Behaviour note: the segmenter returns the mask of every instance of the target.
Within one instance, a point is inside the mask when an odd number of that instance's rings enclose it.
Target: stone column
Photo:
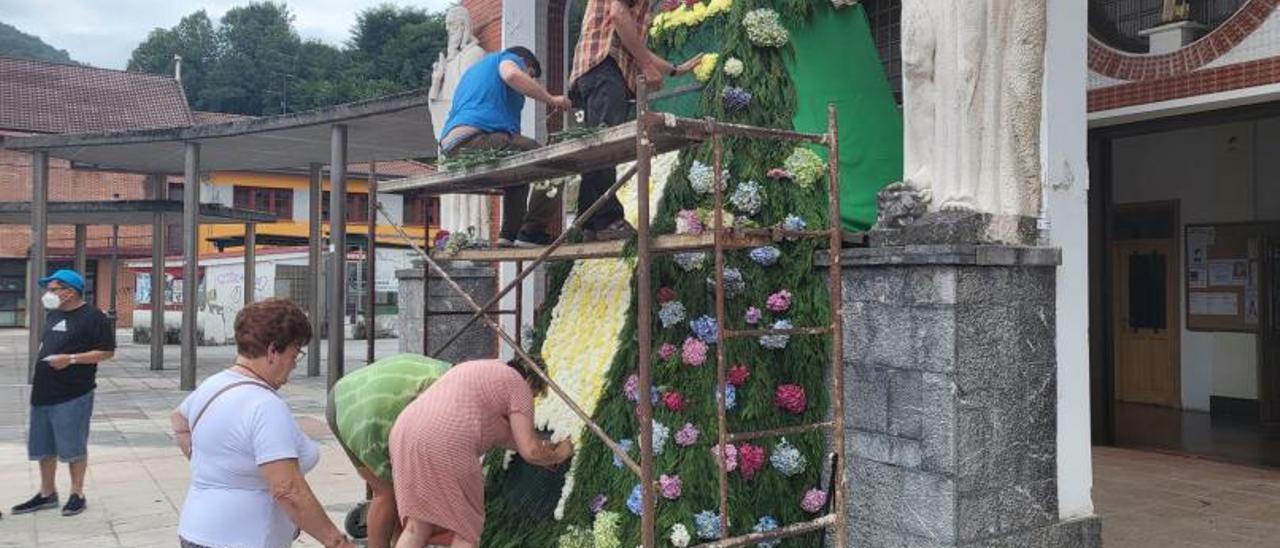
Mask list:
[[[1066,522],[1059,521],[1056,468],[1057,378],[1055,343],[1055,277],[1061,254],[1056,249],[994,245],[941,244],[879,247],[846,251],[844,280],[846,407],[852,415],[847,427],[849,546],[1100,546],[1100,529],[1096,518]]]
[[[414,268],[395,271],[399,286],[397,325],[400,336],[398,349],[402,352],[421,353],[423,349],[424,318],[423,313],[423,261],[414,261]],[[429,302],[432,315],[425,323],[430,344],[429,353],[434,355],[443,344],[457,332],[470,317],[473,310],[436,272],[431,272]],[[463,336],[449,346],[439,359],[453,363],[474,359],[495,357],[497,337],[482,321],[476,320]],[[465,263],[442,263],[452,279],[465,289],[473,300],[483,304],[495,295],[495,268]]]

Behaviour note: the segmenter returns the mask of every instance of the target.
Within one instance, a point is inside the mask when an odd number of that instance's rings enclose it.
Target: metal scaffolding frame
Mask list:
[[[840,259],[843,242],[839,201],[838,127],[835,105],[828,105],[828,131],[814,134],[701,120],[678,119],[670,115],[649,112],[647,86],[642,76],[637,84],[637,117],[634,138],[635,165],[550,245],[537,251],[532,259],[528,250],[473,250],[464,257],[435,257],[416,245],[398,224],[391,223],[398,233],[424,260],[424,309],[429,312],[427,286],[432,270],[472,308],[472,316],[437,352],[443,351],[477,320],[483,321],[584,423],[640,481],[642,488],[642,543],[647,548],[656,547],[655,504],[658,487],[654,479],[652,440],[653,405],[649,398],[639,398],[640,463],[636,463],[550,376],[536,366],[515,338],[490,316],[503,312],[491,309],[510,291],[520,292],[523,280],[550,258],[621,256],[623,246],[597,246],[588,252],[583,244],[566,244],[567,235],[593,214],[633,175],[638,179],[637,261],[638,393],[648,393],[652,385],[652,291],[650,267],[655,252],[663,253],[661,240],[673,237],[655,237],[650,231],[649,182],[656,137],[668,140],[664,148],[672,149],[708,138],[713,145],[715,186],[715,217],[711,237],[684,249],[711,248],[715,255],[715,310],[718,318],[725,318],[724,270],[726,250],[746,248],[765,234],[774,238],[826,238],[829,252],[828,289],[831,301],[829,322],[825,326],[788,329],[727,330],[723,321],[718,322],[716,359],[717,409],[717,436],[721,447],[731,442],[830,429],[834,458],[830,512],[809,521],[790,524],[775,530],[728,538],[728,478],[726,466],[719,466],[720,539],[698,546],[713,547],[743,546],[774,539],[796,536],[830,528],[838,539],[845,538],[845,476],[840,458],[844,451],[845,410],[843,405],[842,332]],[[765,431],[731,433],[725,413],[726,374],[725,341],[733,338],[756,337],[766,334],[831,337],[830,365],[832,369],[831,420]],[[788,231],[776,228],[747,234],[725,227],[723,215],[724,194],[721,185],[722,141],[725,136],[756,138],[826,145],[832,161],[828,162],[829,226],[824,230]],[[477,303],[439,263],[452,260],[515,261],[519,273],[484,304]],[[497,168],[505,172],[496,184],[504,187],[562,175],[557,156],[532,151],[500,162]],[[397,182],[396,191],[416,188],[435,194],[493,189],[495,182],[483,183],[487,169],[480,167],[455,174],[441,173],[422,181]],[[428,349],[426,320],[424,315],[424,354]],[[597,139],[603,147],[616,141]],[[592,137],[582,139],[590,147]],[[677,246],[666,245],[666,252]]]

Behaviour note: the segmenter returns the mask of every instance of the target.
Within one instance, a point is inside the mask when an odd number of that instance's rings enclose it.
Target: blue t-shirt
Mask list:
[[[441,139],[457,126],[471,126],[488,133],[502,132],[517,134],[522,130],[520,116],[525,102],[525,96],[509,86],[502,79],[498,68],[503,61],[510,60],[523,70],[526,64],[517,54],[503,51],[487,54],[465,72],[455,90],[448,119],[440,134]]]

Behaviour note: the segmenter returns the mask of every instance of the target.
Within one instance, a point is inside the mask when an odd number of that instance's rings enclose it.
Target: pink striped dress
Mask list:
[[[519,373],[500,360],[475,360],[455,365],[404,409],[391,429],[390,448],[394,489],[401,522],[411,518],[451,531],[464,540],[477,545],[484,526],[484,493],[480,457],[495,447],[514,448],[514,440],[508,416],[519,413],[533,418],[532,391]]]

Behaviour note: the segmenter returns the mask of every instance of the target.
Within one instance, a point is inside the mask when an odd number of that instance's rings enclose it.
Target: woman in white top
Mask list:
[[[297,305],[282,299],[269,299],[247,305],[235,318],[235,335],[238,355],[233,366],[206,379],[170,416],[178,444],[191,463],[191,484],[180,516],[179,535],[183,548],[282,548],[290,545],[302,530],[328,547],[346,548],[355,546],[330,520],[303,476],[318,464],[318,445],[302,432],[287,405],[275,391],[285,384],[312,335],[306,316]]]

